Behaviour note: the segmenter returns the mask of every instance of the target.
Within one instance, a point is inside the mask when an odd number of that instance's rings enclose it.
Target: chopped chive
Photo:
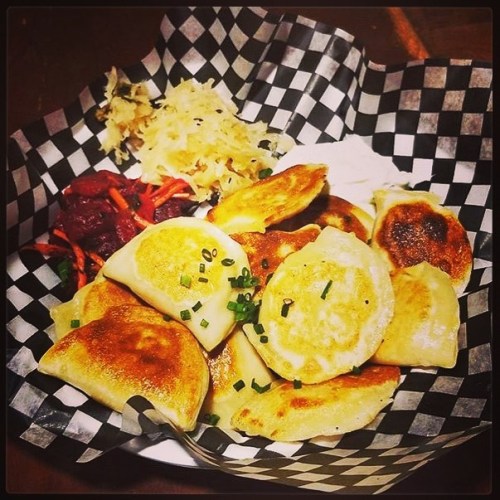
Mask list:
[[[299,380],[294,379],[293,381],[293,385],[294,389],[300,389],[302,386],[302,382]]]
[[[230,266],[234,264],[235,262],[235,260],[230,258],[226,258],[221,261],[222,265],[226,266]]]
[[[212,253],[207,248],[203,248],[202,251],[202,256],[207,262],[211,262],[213,260]]]
[[[192,308],[193,311],[195,312],[199,310],[202,306],[202,304],[199,300]]]
[[[332,284],[332,280],[329,280],[324,289],[321,295],[321,297],[324,301],[330,289]]]
[[[186,321],[191,319],[191,314],[189,310],[182,310],[180,313],[180,315],[181,319]]]
[[[283,299],[283,304],[281,310],[281,316],[283,317],[287,317],[289,310],[290,306],[293,304],[293,300],[288,298],[287,299]]]
[[[261,335],[259,340],[260,340],[261,343],[267,343],[268,341],[268,337],[265,335]]]
[[[216,425],[220,419],[220,416],[216,414],[212,414],[206,413],[208,414],[205,414],[204,418],[207,423],[211,425]]]
[[[245,387],[245,384],[243,380],[241,379],[235,383],[233,384],[233,388],[238,392],[243,388]]]
[[[163,320],[169,322],[167,321],[171,321],[172,318],[170,318],[172,317],[166,314],[163,315]]]
[[[270,389],[271,383],[268,383],[268,384],[264,386],[260,386],[256,381],[255,383],[255,379],[252,379],[251,387],[257,392],[261,394],[265,392]]]
[[[201,273],[205,273],[205,265],[204,263],[200,263],[199,266],[199,272]]]
[[[265,258],[263,258],[261,262],[261,265],[263,269],[268,269],[269,267],[269,263],[267,259]]]
[[[209,322],[204,319],[202,319],[200,323],[200,326],[204,327],[202,328],[207,328],[209,324]]]
[[[261,169],[258,173],[258,175],[259,179],[264,179],[268,177],[272,174],[272,169],[270,168],[264,168],[266,169]]]
[[[76,319],[72,319],[70,322],[70,327],[73,328],[78,328],[80,325],[80,320]]]
[[[188,288],[190,288],[192,279],[191,278],[190,276],[182,274],[180,277],[180,284],[185,287]]]
[[[199,277],[198,280],[200,282],[207,283],[209,280],[205,277]]]
[[[257,323],[253,325],[254,329],[255,332],[260,335],[261,334],[265,331],[263,325],[259,323]]]
[[[361,368],[357,366],[353,366],[352,369],[352,373],[355,375],[360,375],[362,373],[362,369]]]

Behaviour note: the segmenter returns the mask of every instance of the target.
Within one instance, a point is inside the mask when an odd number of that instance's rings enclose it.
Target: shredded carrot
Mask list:
[[[75,256],[75,266],[77,273],[78,277],[77,282],[78,289],[85,285],[87,282],[87,277],[85,273],[85,253],[79,245],[69,239],[65,232],[57,228],[54,228],[53,233],[56,236],[68,242],[71,246],[73,252]]]
[[[85,251],[86,254],[99,268],[103,266],[105,262],[96,252],[90,251]]]
[[[131,214],[134,221],[134,222],[139,229],[144,229],[149,226],[154,224],[153,223],[148,221],[135,212],[136,211],[130,210]]]
[[[116,188],[112,187],[110,187],[108,191],[110,196],[116,204],[117,205],[119,209],[127,209],[129,208],[129,204],[126,200]]]
[[[188,185],[184,180],[179,179],[171,185],[169,189],[164,192],[161,196],[154,198],[153,202],[156,208],[162,205],[175,194],[180,192],[184,190]]]
[[[54,228],[53,230],[53,234],[58,237],[69,243],[70,243],[69,239],[65,232],[57,228]]]
[[[21,248],[21,250],[32,250],[37,251],[45,255],[54,256],[67,256],[72,251],[68,248],[58,245],[46,243],[35,243],[30,245],[26,245]]]
[[[152,199],[156,198],[164,194],[173,184],[177,182],[178,179],[177,179],[170,177],[166,177],[164,181],[161,186],[156,189],[151,195]]]

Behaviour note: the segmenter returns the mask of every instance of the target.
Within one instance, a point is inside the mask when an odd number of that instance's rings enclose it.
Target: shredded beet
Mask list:
[[[76,178],[63,193],[50,240],[52,245],[63,250],[70,245],[73,254],[73,267],[77,276],[75,282],[80,286],[93,279],[99,269],[99,265],[149,225],[183,215],[189,215],[198,204],[190,199],[176,197],[177,192],[187,196],[190,192],[188,184],[181,180],[168,178],[162,186],[156,186],[142,182],[140,179],[130,179],[120,174],[105,170]],[[76,254],[89,256],[82,271],[77,265]],[[41,245],[31,247],[41,252]],[[53,248],[51,256],[55,256]]]

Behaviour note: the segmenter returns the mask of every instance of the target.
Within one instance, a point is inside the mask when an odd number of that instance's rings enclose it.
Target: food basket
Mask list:
[[[492,65],[472,60],[428,59],[387,66],[368,60],[360,43],[345,31],[295,15],[278,16],[258,7],[180,7],[166,10],[157,44],[141,62],[119,71],[133,82],[145,81],[152,98],[158,98],[183,79],[194,78],[202,82],[213,79],[216,90],[236,103],[244,120],[263,120],[273,129],[286,132],[302,145],[339,141],[351,133],[361,135],[374,151],[391,159],[401,171],[415,173],[423,180],[416,188],[435,192],[455,212],[466,229],[473,248],[474,266],[468,287],[459,299],[461,321],[458,360],[454,369],[402,368],[401,382],[392,401],[369,426],[333,439],[317,439],[296,443],[280,443],[223,430],[200,422],[193,436],[203,445],[234,458],[220,469],[226,473],[318,491],[365,494],[384,492],[419,467],[491,427],[491,329],[492,231],[491,186],[492,148]],[[126,418],[106,408],[60,380],[38,373],[37,362],[52,343],[53,334],[49,308],[66,299],[54,265],[36,252],[19,252],[19,247],[35,239],[45,239],[57,211],[59,194],[77,176],[103,168],[137,177],[141,171],[133,154],[119,167],[100,149],[105,132],[104,124],[96,119],[95,110],[104,103],[105,74],[99,79],[86,86],[73,103],[14,133],[8,143],[7,200],[7,385],[9,430],[25,441],[78,462],[87,462],[114,448],[132,442],[140,433],[153,443],[173,438],[163,429],[142,418],[146,402],[135,398],[129,402]]]

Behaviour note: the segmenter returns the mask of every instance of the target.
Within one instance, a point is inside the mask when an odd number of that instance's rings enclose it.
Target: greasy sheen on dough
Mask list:
[[[244,232],[264,232],[267,227],[280,222],[302,211],[318,196],[325,186],[327,173],[327,166],[322,164],[310,164],[293,166],[279,173],[258,181],[249,186],[236,191],[208,211],[206,219],[215,224],[228,234]]]
[[[253,393],[252,380],[261,386],[265,386],[277,378],[266,366],[246,337],[238,324],[233,331],[222,343],[209,353],[205,352],[210,374],[210,385],[201,412],[202,416],[207,413],[217,415],[219,419],[216,425],[222,428],[232,428],[230,421],[233,414]]]
[[[208,389],[209,375],[207,364],[198,343],[189,330],[174,320],[166,321],[163,315],[149,307],[133,305],[122,305],[110,309],[104,316],[70,332],[48,349],[40,360],[38,369],[43,373],[59,378],[81,390],[93,399],[118,412],[122,412],[124,404],[134,395],[142,396],[151,402],[160,413],[165,414],[185,430],[194,429],[201,405]]]
[[[108,279],[100,274],[94,280],[77,291],[71,300],[57,305],[50,309],[50,316],[54,322],[56,338],[60,339],[74,328],[71,325],[72,320],[78,320],[80,326],[103,316],[109,308],[122,304],[143,305],[143,302],[124,286],[118,283]]]
[[[196,337],[205,349],[209,351],[219,344],[231,331],[235,323],[235,313],[227,308],[228,301],[236,301],[242,289],[233,287],[230,279],[237,278],[242,275],[243,270],[249,268],[248,258],[241,246],[215,225],[207,221],[193,217],[176,217],[149,227],[108,258],[102,269],[104,275],[124,284],[148,304],[184,324]],[[253,288],[244,288],[244,293],[253,292]]]
[[[264,332],[256,333],[253,324],[244,324],[243,330],[268,367],[287,380],[298,379],[305,383],[318,383],[351,371],[353,366],[360,366],[374,354],[382,341],[384,331],[393,315],[394,297],[387,264],[369,247],[355,236],[332,227],[325,227],[314,241],[288,256],[277,268],[268,282],[263,294],[258,320]]]
[[[316,384],[307,385],[303,384],[297,388],[292,381],[277,381],[268,392],[253,395],[234,415],[231,421],[235,428],[251,436],[258,435],[277,441],[299,441],[321,436],[339,435],[362,428],[369,424],[390,401],[399,383],[400,371],[398,367],[366,365],[359,374],[350,373]]]
[[[453,211],[440,205],[437,195],[424,191],[408,191],[401,189],[375,190],[374,199],[377,210],[371,246],[382,255],[393,269],[409,267],[425,261],[449,274],[455,291],[459,295],[463,292],[470,278],[473,262],[472,249],[465,229]]]
[[[405,366],[433,366],[451,368],[455,367],[458,350],[458,332],[460,324],[459,304],[449,276],[445,272],[425,262],[412,267],[394,270],[391,277],[395,295],[395,304],[394,315],[385,332],[383,342],[370,360],[375,363]]]
[[[361,208],[342,198],[337,196],[331,195],[320,194],[305,210],[271,228],[289,231],[295,230],[307,224],[316,224],[322,228],[326,226],[332,226],[347,232],[353,232],[358,238],[366,243],[370,240],[373,228],[374,221],[373,217]]]

